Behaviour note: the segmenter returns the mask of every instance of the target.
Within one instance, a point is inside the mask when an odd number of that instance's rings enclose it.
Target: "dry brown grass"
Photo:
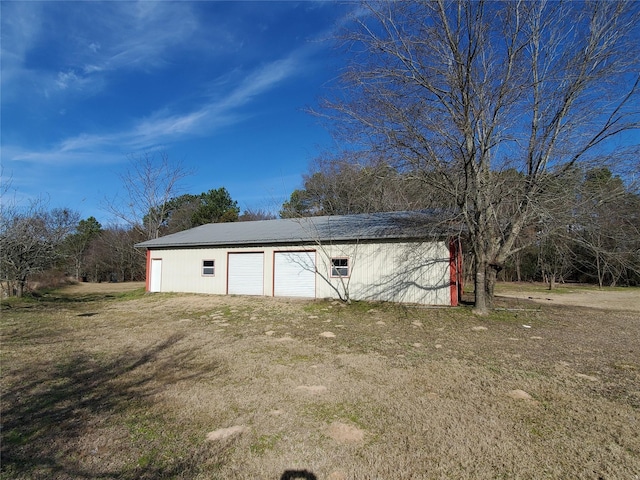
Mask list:
[[[502,306],[517,310],[499,310],[486,320],[473,317],[468,309],[433,309],[357,303],[347,306],[334,302],[130,292],[107,292],[79,286],[33,301],[2,306],[2,479],[89,478],[282,479],[580,478],[635,479],[640,477],[640,321],[637,312],[536,304],[520,299],[502,300]],[[243,425],[244,431],[223,431],[227,438],[207,441],[210,431]],[[531,400],[514,399],[509,394],[516,389],[529,393]],[[335,338],[319,336],[329,330]]]

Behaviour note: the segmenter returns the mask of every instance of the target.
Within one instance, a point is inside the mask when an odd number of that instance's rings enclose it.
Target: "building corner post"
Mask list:
[[[150,291],[150,277],[151,255],[151,250],[147,248],[146,253],[146,262],[145,283],[145,291],[148,292]]]

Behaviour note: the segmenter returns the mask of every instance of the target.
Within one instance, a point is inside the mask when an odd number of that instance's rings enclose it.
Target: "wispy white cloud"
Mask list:
[[[87,2],[75,4],[20,2],[2,2],[2,83],[4,100],[25,96],[27,88],[31,99],[39,94],[46,98],[58,94],[71,95],[74,91],[96,93],[106,86],[105,76],[121,71],[148,70],[165,66],[176,52],[197,48],[204,54],[216,49],[205,50],[201,41],[192,41],[206,26],[202,25],[192,2],[158,2],[140,1],[135,3],[129,2]],[[28,65],[28,55],[35,49],[53,42],[52,38],[61,43],[45,66],[32,67]],[[54,37],[49,29],[42,28],[43,23],[54,23],[69,32],[64,38]]]
[[[83,90],[88,87],[95,84],[89,79],[87,77],[72,70],[67,71],[63,71],[59,72],[55,81],[57,88],[64,91],[68,89],[79,90]]]
[[[2,42],[0,42],[0,51],[2,56],[0,81],[2,86],[4,99],[11,94],[10,86],[19,85],[22,78],[27,74],[24,64],[26,53],[31,47],[34,38],[38,36],[42,26],[41,4],[24,2],[0,2],[0,29],[2,33]]]
[[[284,110],[295,108],[294,101],[312,96],[316,76],[326,78],[326,71],[318,72],[320,57],[324,66],[327,57],[316,54],[326,48],[330,30],[322,15],[299,15],[308,7],[281,2],[265,8],[233,3],[140,1],[129,2],[2,2],[2,94],[4,125],[0,156],[6,174],[13,175],[16,189],[29,193],[50,192],[61,205],[95,195],[97,190],[117,189],[117,180],[109,178],[131,154],[162,149],[183,155],[200,168],[213,168],[239,195],[252,200],[257,191],[270,191],[269,196],[287,196],[289,189],[281,179],[265,181],[270,174],[256,173],[259,178],[251,183],[251,175],[243,175],[242,182],[225,170],[231,159],[269,164],[287,160],[290,149],[283,154],[274,133],[249,130],[258,122],[245,122],[258,116],[269,123],[293,121]],[[275,145],[273,152],[259,144],[262,138]],[[205,175],[203,188],[209,188],[212,175]],[[298,166],[301,155],[294,152],[292,159]],[[315,39],[302,43],[314,31]],[[296,137],[302,143],[306,133]],[[311,18],[308,29],[304,20]]]
[[[160,108],[145,116],[127,120],[118,119],[110,128],[98,127],[92,131],[68,136],[44,147],[34,147],[3,144],[1,160],[16,176],[16,182],[29,181],[29,172],[45,171],[70,172],[92,165],[97,168],[124,162],[129,154],[147,150],[158,150],[187,139],[214,135],[222,129],[236,125],[256,114],[251,108],[253,102],[289,81],[308,72],[318,50],[327,46],[319,42],[308,42],[278,59],[265,62],[249,71],[240,63],[215,81],[215,92],[191,109],[175,108],[180,102]],[[198,28],[197,19],[182,18],[178,27],[169,20],[177,13],[164,5],[155,6],[158,10],[142,11],[153,7],[142,5],[139,9],[129,13],[122,25],[117,25],[118,14],[114,10],[124,8],[131,3],[117,3],[109,18],[105,18],[95,27],[98,31],[95,37],[76,37],[73,43],[77,60],[63,69],[49,72],[49,76],[40,85],[49,89],[51,95],[69,93],[100,88],[114,72],[124,69],[151,69],[163,64],[170,50],[182,48],[191,34],[191,29]],[[73,104],[63,103],[56,111],[73,109]],[[272,186],[270,195],[279,196],[279,189]],[[110,34],[101,34],[100,29],[114,29]],[[28,50],[28,37],[20,51]],[[128,30],[137,30],[138,34],[128,34]],[[153,31],[168,31],[155,36]],[[37,35],[36,29],[25,37]],[[224,40],[231,42],[232,36]]]
[[[23,177],[21,163],[28,163],[36,165],[54,165],[60,167],[79,165],[104,165],[112,163],[117,163],[122,161],[121,155],[114,151],[102,150],[94,148],[98,143],[95,139],[87,141],[86,148],[81,148],[80,142],[76,142],[75,148],[70,148],[71,145],[67,143],[48,150],[28,150],[20,146],[8,145],[3,145],[2,150],[3,164],[6,168],[8,174],[17,177]]]
[[[101,4],[100,11],[94,13],[91,29],[84,31],[73,39],[69,54],[73,53],[74,70],[77,76],[83,76],[85,81],[90,81],[113,72],[154,69],[165,65],[173,49],[189,49],[190,40],[200,27],[198,20],[189,3],[159,2],[140,1],[134,4],[127,2],[111,2],[107,4]]]
[[[231,108],[238,107],[243,105],[254,97],[268,90],[282,81],[297,73],[301,65],[296,52],[286,58],[278,60],[263,66],[250,74],[239,84],[223,102],[215,106],[218,108]]]
[[[197,109],[186,113],[172,113],[165,109],[139,120],[124,130],[102,134],[82,134],[64,139],[51,149],[28,151],[17,148],[6,150],[1,157],[11,161],[37,163],[82,164],[89,158],[93,161],[113,162],[122,159],[123,153],[156,148],[161,145],[199,135],[212,134],[218,129],[233,125],[247,118],[248,114],[241,108],[250,103],[254,98],[266,93],[301,72],[304,59],[300,50],[294,52],[289,56],[264,65],[249,73],[233,87],[229,88],[221,98],[211,100]],[[72,72],[59,77],[60,86],[81,81]]]

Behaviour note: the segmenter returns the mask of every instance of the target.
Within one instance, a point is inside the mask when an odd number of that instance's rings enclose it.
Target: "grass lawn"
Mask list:
[[[384,304],[354,303],[179,294],[146,294],[142,291],[106,285],[68,287],[37,299],[3,302],[1,319],[2,479],[271,479],[278,480],[568,478],[595,479],[640,479],[640,316],[637,311],[535,303],[524,298],[500,298],[501,309],[487,318],[475,318],[468,308],[421,308]]]

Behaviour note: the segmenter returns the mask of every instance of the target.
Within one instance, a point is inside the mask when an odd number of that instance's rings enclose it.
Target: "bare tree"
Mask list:
[[[303,177],[304,183],[302,189],[296,190],[291,194],[290,199],[283,204],[280,213],[281,218],[294,218],[302,216],[338,215],[392,211],[415,210],[424,209],[432,206],[433,196],[428,184],[397,170],[386,162],[376,158],[351,153],[334,156],[324,156],[317,159],[311,166],[311,172]]]
[[[129,169],[120,176],[125,194],[123,198],[117,198],[106,201],[106,210],[120,220],[141,233],[145,240],[158,238],[163,224],[166,219],[169,200],[177,195],[180,181],[192,173],[179,162],[171,162],[167,153],[162,152],[154,154],[147,153],[129,157]]]
[[[132,246],[142,240],[141,233],[137,230],[119,225],[112,225],[100,230],[97,236],[93,238],[85,253],[84,264],[85,271],[88,279],[95,282],[112,281],[137,281],[145,278],[145,258]]]
[[[570,237],[576,244],[578,259],[577,266],[583,274],[596,279],[600,288],[606,283],[613,287],[626,276],[640,273],[640,196],[629,190],[621,178],[613,175],[609,169],[599,168],[586,172],[585,181],[580,185],[579,200],[575,208],[577,227]]]
[[[330,240],[325,240],[327,233],[321,234],[319,230],[332,230],[331,217],[327,217],[325,222],[321,224],[299,216],[296,220],[301,227],[313,240],[315,247],[320,253],[320,265],[314,262],[305,261],[298,263],[304,270],[311,271],[325,282],[335,293],[339,299],[347,304],[351,304],[351,292],[350,288],[351,274],[356,265],[360,243],[358,238],[354,243],[345,244],[335,243]],[[339,259],[347,259],[346,265],[335,265],[333,261]]]
[[[92,243],[100,234],[102,230],[101,224],[92,216],[84,220],[80,220],[75,228],[75,232],[66,237],[63,247],[65,254],[68,258],[68,263],[72,270],[76,281],[87,276],[86,267],[86,254]]]
[[[427,181],[458,206],[456,210],[469,236],[474,261],[475,313],[486,314],[491,307],[496,275],[511,255],[527,245],[517,241],[522,231],[563,206],[545,199],[546,187],[581,163],[613,160],[619,170],[623,151],[615,150],[613,141],[626,131],[639,128],[638,84],[640,4],[622,1],[564,2],[499,2],[438,0],[409,2],[367,2],[354,19],[353,26],[341,37],[353,57],[336,97],[323,103],[327,115],[349,142],[358,141],[399,168]],[[514,170],[519,176],[503,176],[506,170]]]
[[[272,220],[277,218],[277,216],[271,212],[265,209],[259,208],[248,208],[238,217],[238,221],[253,221],[268,220]]]
[[[0,218],[0,270],[2,274],[2,280],[6,282],[8,295],[22,296],[30,278],[35,274],[52,267],[60,260],[63,254],[61,247],[63,241],[75,228],[80,217],[79,213],[66,208],[48,209],[46,202],[42,199],[37,199],[24,208],[3,206]]]

